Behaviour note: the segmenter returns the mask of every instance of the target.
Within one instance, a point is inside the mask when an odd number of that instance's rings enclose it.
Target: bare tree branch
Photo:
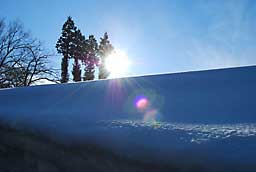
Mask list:
[[[57,70],[50,67],[48,63],[49,57],[53,56],[42,49],[42,44],[37,39],[33,39],[28,33],[24,31],[22,25],[17,22],[12,22],[7,27],[3,20],[0,20],[0,87],[7,87],[28,86],[36,83],[41,80],[51,81],[56,83],[60,82],[57,76]]]

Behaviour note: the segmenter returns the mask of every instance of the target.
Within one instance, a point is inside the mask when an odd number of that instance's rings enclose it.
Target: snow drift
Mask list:
[[[59,120],[61,118],[75,118],[81,120],[92,120],[141,119],[143,115],[136,108],[134,104],[136,97],[142,95],[146,96],[151,103],[152,108],[156,109],[160,116],[160,120],[171,122],[181,122],[218,123],[227,123],[256,122],[256,108],[255,104],[256,92],[256,66],[246,67],[183,73],[146,76],[129,78],[77,83],[71,84],[47,85],[37,86],[26,88],[5,89],[0,91],[0,115],[7,117],[15,117],[15,119],[30,117],[33,115],[33,120],[39,119],[40,122],[50,118],[55,118]]]
[[[253,158],[256,152],[253,146],[256,142],[256,105],[255,101],[256,95],[256,66],[244,67],[205,71],[135,77],[78,83],[53,85],[46,85],[24,88],[6,89],[0,90],[0,118],[11,123],[17,123],[40,129],[44,131],[50,131],[67,140],[99,143],[119,153],[125,154],[129,157],[147,161],[156,161],[167,164],[177,164],[183,169],[198,169],[214,171],[230,170],[241,171],[245,170],[250,171],[256,171],[256,162]]]

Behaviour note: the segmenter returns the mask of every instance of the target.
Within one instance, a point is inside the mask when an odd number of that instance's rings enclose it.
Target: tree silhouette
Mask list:
[[[39,40],[33,38],[28,32],[24,31],[22,25],[18,22],[11,22],[8,26],[4,21],[0,19],[0,81],[0,87],[8,87],[29,86],[33,84],[36,84],[40,81],[44,81],[46,80],[54,82],[59,82],[56,74],[56,70],[50,67],[48,59],[51,55],[46,52],[43,47]]]
[[[104,38],[99,38],[101,39],[99,47],[99,52],[98,52],[100,60],[99,69],[99,79],[105,79],[109,76],[110,72],[106,69],[106,65],[105,63],[106,59],[111,53],[114,49],[112,45],[111,46],[109,39],[108,41],[108,36],[107,32],[106,32],[103,37]]]
[[[83,62],[85,66],[85,71],[83,80],[85,81],[88,80],[93,80],[95,76],[94,75],[95,70],[95,66],[98,65],[99,60],[97,56],[98,50],[98,45],[97,41],[93,35],[91,35],[90,34],[89,39],[86,40],[86,53],[83,57]]]
[[[68,69],[69,59],[74,59],[73,69],[72,71],[73,77],[73,81],[78,82],[76,81],[81,81],[81,66],[79,61],[81,60],[83,65],[85,66],[84,70],[84,74],[83,81],[92,80],[95,78],[95,67],[98,66],[99,68],[99,76],[98,74],[99,79],[104,79],[108,77],[110,73],[107,71],[105,63],[106,59],[113,50],[113,47],[108,39],[108,35],[106,32],[101,39],[99,47],[97,41],[93,35],[89,35],[89,39],[86,39],[79,29],[75,26],[74,22],[70,16],[69,16],[63,26],[61,35],[56,44],[57,51],[63,55],[61,66],[61,82],[64,83],[68,82],[69,78],[68,73]]]
[[[80,30],[78,29],[75,33],[75,38],[74,42],[75,48],[73,52],[73,56],[74,60],[73,69],[72,73],[74,77],[73,80],[76,82],[81,81],[81,66],[79,62],[79,60],[82,60],[83,58],[87,53],[87,46],[85,38],[82,34]]]
[[[76,46],[74,43],[76,35],[76,31],[77,29],[71,17],[69,16],[63,26],[61,35],[56,44],[57,52],[62,54],[63,56],[61,64],[61,83],[65,83],[68,82],[69,78],[68,71],[68,59],[72,58],[73,54],[75,50]],[[77,67],[76,65],[76,71],[77,69],[78,65]]]

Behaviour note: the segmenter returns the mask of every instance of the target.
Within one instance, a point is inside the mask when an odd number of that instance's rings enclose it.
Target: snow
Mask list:
[[[256,171],[256,161],[254,157],[256,153],[256,105],[255,101],[256,95],[256,66],[243,67],[205,71],[155,75],[87,82],[53,85],[44,85],[25,88],[6,89],[0,90],[0,119],[8,122],[15,127],[21,124],[39,129],[50,133],[70,142],[74,140],[82,142],[91,142],[99,144],[118,153],[132,158],[150,162],[157,162],[161,164],[174,164],[185,170],[191,167],[199,167],[208,171]]]
[[[243,137],[256,136],[256,124],[209,124],[211,125],[205,124],[192,124],[180,123],[176,123],[154,122],[156,123],[137,121],[111,121],[109,127],[115,128],[134,127],[138,128],[139,127],[146,129],[152,130],[156,130],[159,132],[165,132],[182,131],[187,134],[193,136],[193,137],[189,139],[189,137],[183,137],[180,139],[185,140],[187,141],[185,142],[196,142],[199,144],[217,139],[225,139],[231,137]]]

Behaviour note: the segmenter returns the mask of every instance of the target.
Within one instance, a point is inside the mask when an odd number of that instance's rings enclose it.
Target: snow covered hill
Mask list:
[[[244,67],[194,72],[146,76],[77,83],[53,85],[46,85],[24,88],[6,89],[0,90],[0,119],[15,127],[24,126],[42,131],[67,143],[77,142],[82,143],[92,143],[99,144],[116,153],[129,158],[147,162],[156,162],[163,165],[172,165],[186,171],[231,171],[256,171],[256,161],[253,157],[256,153],[256,89],[256,66]]]

